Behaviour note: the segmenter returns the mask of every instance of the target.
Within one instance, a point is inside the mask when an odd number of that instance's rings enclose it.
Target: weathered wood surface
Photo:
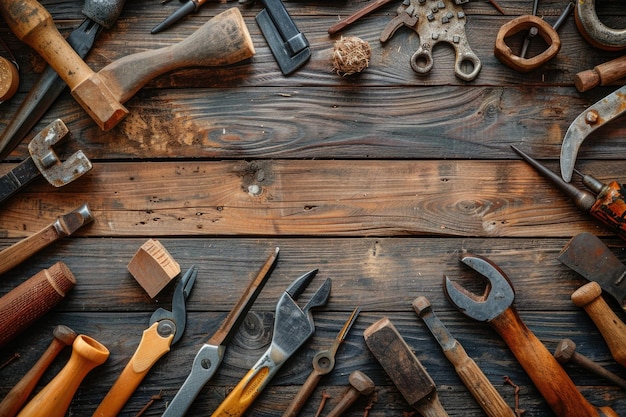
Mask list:
[[[270,339],[276,301],[289,282],[312,268],[321,269],[304,299],[327,277],[334,281],[329,305],[314,313],[317,330],[312,339],[287,363],[247,414],[251,416],[280,416],[308,374],[314,353],[329,346],[353,308],[359,304],[363,311],[338,353],[336,369],[323,380],[301,415],[314,416],[323,389],[331,395],[326,413],[342,393],[351,370],[365,371],[379,387],[371,417],[400,415],[409,408],[365,346],[362,331],[382,316],[389,316],[433,377],[442,403],[451,417],[485,415],[464,387],[425,326],[411,309],[411,300],[422,294],[512,407],[515,401],[514,388],[502,382],[505,374],[520,386],[520,406],[528,417],[553,415],[503,342],[487,325],[469,320],[450,305],[442,291],[443,274],[481,291],[480,279],[457,261],[462,252],[488,255],[508,273],[517,291],[515,304],[522,318],[552,352],[561,338],[573,338],[582,353],[624,377],[590,319],[569,300],[572,292],[586,282],[556,260],[559,252],[571,236],[585,230],[600,235],[624,263],[626,244],[576,207],[517,157],[509,147],[517,144],[557,172],[561,140],[573,118],[614,89],[614,85],[579,94],[572,85],[575,73],[621,55],[594,49],[582,39],[571,16],[559,31],[564,46],[555,59],[539,70],[520,75],[499,63],[492,50],[498,28],[512,17],[531,12],[530,0],[498,0],[508,15],[502,16],[485,0],[466,3],[468,40],[484,66],[476,80],[467,84],[453,76],[453,49],[436,47],[433,73],[421,78],[407,64],[418,43],[417,35],[403,29],[384,45],[377,40],[398,5],[389,4],[333,38],[325,33],[332,24],[362,7],[363,1],[288,2],[285,6],[311,43],[313,58],[291,77],[282,76],[254,20],[261,4],[241,8],[258,52],[251,60],[230,67],[184,69],[156,78],[126,103],[131,115],[111,132],[102,132],[66,91],[29,136],[57,117],[69,126],[72,138],[58,150],[63,156],[82,148],[94,163],[94,170],[72,184],[56,190],[40,179],[5,203],[0,212],[0,249],[36,232],[57,217],[87,201],[95,215],[94,223],[46,249],[2,276],[0,294],[5,294],[28,277],[62,259],[75,274],[79,282],[62,304],[0,352],[0,364],[17,352],[22,356],[1,369],[0,397],[7,393],[49,345],[54,324],[65,324],[104,343],[112,352],[109,360],[86,377],[67,415],[90,416],[131,357],[155,308],[169,308],[173,285],[151,300],[125,268],[137,249],[150,237],[158,238],[184,270],[195,263],[201,272],[189,301],[188,325],[182,340],[153,368],[120,415],[133,416],[161,390],[163,396],[144,415],[159,416],[185,379],[197,349],[215,331],[271,249],[281,247],[278,265],[227,352],[223,365],[187,415],[209,415],[265,350]],[[238,3],[212,3],[162,34],[150,35],[149,30],[180,5],[177,1],[129,0],[116,26],[102,34],[86,61],[95,71],[127,54],[178,43],[211,17]],[[577,167],[603,180],[625,182],[626,124],[617,120],[584,142]],[[15,38],[0,19],[0,36],[16,55],[21,67],[21,88],[15,98],[0,105],[0,130],[6,125],[44,67],[42,59]],[[330,56],[335,38],[353,34],[369,41],[373,50],[369,68],[357,77],[339,77],[331,72]],[[593,404],[610,406],[626,416],[626,393],[575,366],[566,366],[576,385]],[[44,1],[64,35],[82,20],[82,1]],[[603,21],[626,27],[625,7],[617,0],[598,5]],[[560,0],[541,0],[538,13],[553,22],[566,3]],[[28,137],[0,166],[3,173],[27,156]],[[61,369],[70,351],[56,360],[39,385],[43,386]],[[354,404],[348,415],[363,416],[368,399]],[[621,319],[626,318],[615,302],[609,301]]]

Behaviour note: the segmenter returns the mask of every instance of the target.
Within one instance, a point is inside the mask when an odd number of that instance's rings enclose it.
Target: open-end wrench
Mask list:
[[[560,163],[561,177],[567,182],[571,181],[574,170],[575,163],[579,148],[585,139],[592,133],[604,125],[626,113],[626,84],[594,104],[579,115],[570,125],[565,135],[561,146]]]
[[[495,263],[484,257],[467,254],[460,261],[482,275],[488,282],[484,295],[476,295],[445,277],[444,289],[448,299],[465,315],[476,320],[488,322],[505,341],[552,410],[560,417],[582,417],[619,416],[609,407],[596,408],[584,398],[566,372],[542,343],[523,322],[512,305],[515,297],[513,286],[506,275]]]

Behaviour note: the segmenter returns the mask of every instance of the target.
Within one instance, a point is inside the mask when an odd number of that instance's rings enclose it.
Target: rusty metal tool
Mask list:
[[[360,371],[356,370],[349,375],[349,386],[345,392],[342,395],[338,403],[334,407],[325,417],[338,417],[342,415],[359,397],[371,395],[375,389],[375,384],[367,375]]]
[[[76,284],[76,279],[68,267],[62,262],[57,262],[50,267],[40,271],[0,298],[0,348],[6,344],[57,305]]]
[[[623,115],[626,110],[626,85],[625,85],[602,99],[591,106],[579,115],[570,125],[565,135],[561,146],[560,163],[561,175],[564,181],[569,182],[574,171],[575,163],[580,146],[588,136],[601,127]]]
[[[475,399],[489,417],[516,417],[514,411],[510,408],[473,359],[467,353],[462,346],[450,333],[434,312],[431,304],[426,297],[420,296],[413,301],[412,305],[414,310],[427,326],[441,347],[445,355],[454,366],[455,370]]]
[[[576,87],[579,92],[585,92],[597,86],[605,86],[626,77],[626,55],[625,55],[595,66],[593,69],[578,72],[575,76],[574,81]]]
[[[270,255],[255,277],[249,284],[246,289],[219,328],[199,350],[194,358],[191,371],[181,387],[161,417],[183,417],[202,389],[215,374],[223,359],[228,344],[237,332],[247,313],[260,293],[273,269],[278,258],[279,248],[276,248]]]
[[[91,370],[105,362],[109,356],[109,350],[102,344],[96,340],[86,335],[78,335],[72,345],[72,353],[65,367],[19,412],[18,417],[64,417],[76,391],[85,377]]]
[[[50,124],[34,137],[29,144],[30,157],[23,161],[0,178],[0,203],[5,201],[18,191],[40,176],[44,177],[49,183],[56,187],[60,187],[68,184],[92,169],[92,165],[82,151],[77,151],[62,163],[52,147],[68,135],[68,129],[59,118]]]
[[[66,87],[65,83],[52,66],[47,66],[29,92],[15,114],[11,119],[0,137],[0,159],[4,159],[25,137],[32,129]],[[68,44],[77,54],[81,58],[85,58],[103,28],[111,28],[122,11],[125,0],[85,0],[82,12],[86,17],[80,25],[70,33],[66,39]]]
[[[33,366],[9,392],[4,398],[0,404],[0,417],[13,417],[17,414],[28,399],[41,377],[61,351],[66,347],[72,345],[78,335],[70,328],[63,325],[57,325],[53,331],[53,340],[36,363]]]
[[[59,217],[52,223],[36,233],[24,239],[5,249],[0,252],[0,274],[4,273],[21,263],[35,253],[62,238],[69,236],[81,227],[93,221],[93,217],[86,203],[76,209]]]
[[[398,18],[393,19],[381,33],[380,41],[384,43],[394,34],[397,29],[403,25],[419,34],[420,46],[410,59],[411,68],[420,75],[428,74],[434,66],[432,51],[436,44],[440,42],[448,43],[455,51],[455,67],[454,72],[457,77],[465,81],[470,81],[477,77],[482,65],[478,57],[472,50],[467,39],[465,28],[465,14],[461,6],[450,0],[425,1],[421,0],[405,0],[397,9]]]
[[[610,250],[598,237],[588,232],[583,232],[571,238],[558,255],[558,260],[588,280],[597,282],[604,291],[612,296],[624,311],[626,311],[626,267]]]
[[[626,389],[626,381],[603,367],[589,358],[577,352],[576,351],[576,345],[571,339],[564,339],[560,341],[555,350],[554,356],[560,364],[574,363],[602,378],[607,380],[624,389]]]
[[[237,417],[243,415],[247,409],[258,396],[281,367],[314,333],[315,327],[311,309],[325,305],[330,295],[331,287],[331,280],[327,279],[316,291],[302,309],[295,302],[318,272],[313,270],[306,273],[291,283],[280,298],[276,308],[275,319],[272,340],[268,349],[225,399],[211,416],[214,417]]]
[[[599,18],[596,12],[596,0],[586,0],[584,1],[576,1],[575,17],[577,26],[580,32],[589,43],[598,48],[612,51],[626,49],[626,29],[614,29],[604,24]]]
[[[623,186],[614,181],[606,185],[589,175],[580,174],[583,178],[583,184],[595,193],[595,195],[587,190],[583,190],[565,181],[542,165],[536,160],[514,146],[512,147],[521,157],[538,171],[543,176],[552,182],[574,202],[578,208],[589,213],[610,228],[622,239],[626,239],[626,224],[625,211],[626,203],[625,201],[626,191]]]
[[[448,415],[439,400],[435,384],[431,377],[416,356],[411,348],[402,337],[393,324],[387,317],[383,317],[365,330],[363,335],[367,346],[409,405],[419,412],[423,417],[447,417]]]
[[[565,371],[543,344],[523,322],[513,305],[515,294],[512,284],[504,272],[494,263],[488,259],[477,255],[466,254],[461,258],[461,262],[480,274],[488,281],[484,295],[477,295],[462,287],[445,276],[444,289],[446,295],[452,304],[467,316],[475,320],[486,322],[502,337],[550,407],[558,417],[618,416],[610,407],[596,408],[583,397]]]
[[[357,317],[360,312],[360,307],[356,307],[336,337],[332,345],[329,349],[318,352],[313,359],[313,369],[295,397],[292,400],[287,409],[283,414],[283,417],[293,417],[297,416],[304,405],[317,386],[322,376],[331,372],[335,365],[335,355],[340,345],[348,334]]]
[[[150,80],[166,72],[189,66],[218,66],[232,64],[254,56],[254,46],[240,11],[236,8],[228,9],[207,22],[194,33],[179,43],[161,48],[128,55],[113,62],[95,73],[70,46],[54,26],[50,13],[35,0],[0,0],[0,12],[15,35],[34,49],[50,64],[69,86],[74,97],[83,108],[98,124],[102,130],[110,130],[120,122],[129,112],[122,104],[127,101]]]
[[[94,413],[94,417],[116,417],[123,407],[152,367],[159,359],[169,351],[171,346],[179,341],[182,336],[186,326],[186,301],[189,296],[197,276],[197,267],[191,266],[180,280],[173,294],[171,311],[159,307],[152,315],[150,319],[150,325],[143,333],[140,343],[135,352],[122,372]]]
[[[180,20],[184,17],[198,10],[207,0],[185,0],[182,6],[156,26],[151,30],[151,33],[154,34],[158,33],[168,28]]]
[[[571,296],[573,302],[577,307],[582,307],[592,320],[602,335],[614,359],[621,365],[626,367],[626,325],[618,317],[602,297],[602,290],[600,286],[597,282],[593,281],[584,285],[575,291]]]
[[[338,32],[342,30],[355,22],[359,19],[367,15],[389,3],[394,0],[375,0],[361,9],[356,12],[348,17],[340,21],[328,29],[328,34],[333,35]]]

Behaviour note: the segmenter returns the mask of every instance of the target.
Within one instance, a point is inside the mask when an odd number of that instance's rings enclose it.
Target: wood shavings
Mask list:
[[[354,36],[343,37],[335,42],[333,53],[333,71],[342,76],[351,75],[362,71],[368,67],[371,54],[371,48],[368,42]]]

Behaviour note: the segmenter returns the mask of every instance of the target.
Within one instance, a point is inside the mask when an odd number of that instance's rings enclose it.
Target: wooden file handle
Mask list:
[[[61,301],[69,290],[76,284],[76,279],[66,265],[60,261],[48,268],[41,271],[20,285],[0,299],[0,346],[4,345]]]
[[[76,391],[84,378],[92,369],[107,361],[109,354],[108,349],[93,338],[80,334],[73,343],[71,357],[65,366],[22,410],[17,417],[64,417]]]
[[[53,339],[49,346],[37,362],[33,366],[11,390],[6,396],[0,404],[0,417],[14,417],[26,402],[36,385],[44,373],[60,352],[67,346],[71,346],[77,336],[75,332],[67,326],[59,325],[53,331]]]
[[[169,351],[174,334],[171,334],[166,337],[159,335],[157,328],[160,322],[156,322],[144,331],[139,345],[134,354],[114,384],[92,416],[97,417],[113,417],[117,416],[125,404],[134,392],[151,368],[163,355]]]
[[[596,86],[605,86],[626,76],[626,54],[624,56],[617,58],[594,67],[593,69],[580,72],[575,75],[575,85],[579,92],[583,92],[587,91]]]
[[[602,297],[602,290],[598,283],[592,281],[584,285],[574,292],[571,297],[574,304],[584,309],[593,321],[602,335],[608,346],[614,359],[623,366],[626,366],[626,326],[608,305]]]
[[[600,416],[600,412],[583,397],[565,371],[543,344],[526,326],[513,308],[509,307],[501,314],[489,322],[505,341],[517,359],[555,414],[560,417],[581,417]],[[607,406],[600,409],[606,416],[617,417],[616,413]]]
[[[296,417],[317,386],[320,380],[323,375],[318,371],[314,369],[309,375],[307,379],[304,383],[283,414],[283,417]]]

